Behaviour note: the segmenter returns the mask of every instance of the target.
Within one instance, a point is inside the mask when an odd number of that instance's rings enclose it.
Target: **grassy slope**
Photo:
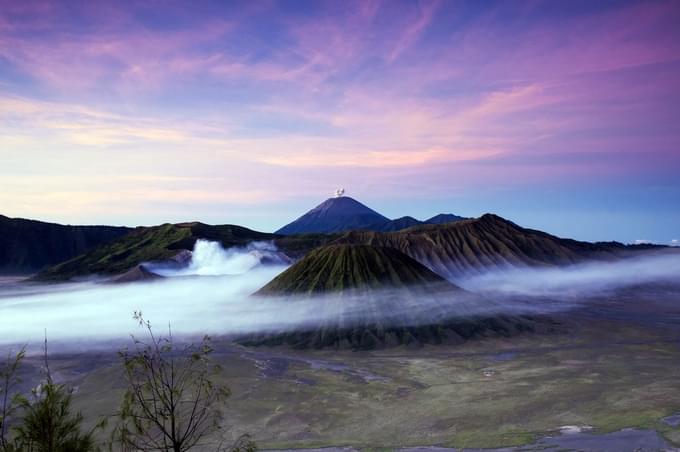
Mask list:
[[[111,241],[128,233],[131,229],[122,227],[100,226],[70,226],[16,218],[10,218],[0,215],[0,274],[15,273],[30,273],[72,258],[98,245]]]
[[[108,243],[80,256],[52,267],[37,275],[36,280],[57,281],[92,274],[104,274],[109,275],[122,273],[139,264],[145,262],[170,258],[183,249],[191,250],[197,239],[219,241],[226,247],[241,245],[257,240],[270,240],[276,236],[271,234],[261,233],[237,226],[229,225],[212,226],[199,223],[184,223],[180,224],[165,224],[160,226],[136,229],[127,235],[115,241]]]

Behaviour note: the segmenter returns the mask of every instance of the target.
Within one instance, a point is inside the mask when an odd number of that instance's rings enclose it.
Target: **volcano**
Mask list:
[[[325,201],[294,221],[279,229],[276,233],[286,235],[309,233],[330,233],[361,229],[374,229],[378,226],[389,222],[389,219],[354,199],[346,196],[338,196]]]
[[[319,294],[332,292],[355,291],[370,291],[386,289],[417,289],[423,292],[432,292],[433,288],[437,290],[463,291],[399,250],[393,248],[362,245],[330,245],[315,249],[291,267],[279,275],[256,293],[260,295],[274,294],[281,295]]]
[[[288,302],[292,307],[300,303],[314,304],[316,311],[325,311],[324,321],[318,323],[308,322],[291,330],[270,332],[262,335],[239,338],[239,342],[245,345],[287,345],[296,348],[333,348],[370,349],[404,345],[419,346],[423,344],[460,343],[475,337],[498,336],[509,336],[525,331],[534,331],[538,322],[525,317],[465,315],[466,307],[487,301],[452,284],[405,254],[393,248],[358,245],[332,245],[317,248],[254,294],[258,297],[278,297],[283,310]]]
[[[340,233],[355,230],[364,230],[385,232],[398,231],[417,226],[431,224],[444,224],[463,220],[466,218],[451,214],[440,214],[422,222],[410,216],[406,216],[392,220],[384,216],[351,197],[339,195],[325,201],[294,221],[276,231],[276,234],[287,235],[318,233]]]

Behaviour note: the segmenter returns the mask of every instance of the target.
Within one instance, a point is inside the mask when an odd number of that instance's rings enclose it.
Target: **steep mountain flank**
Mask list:
[[[0,274],[26,274],[38,271],[47,267],[72,258],[102,244],[126,235],[131,229],[124,227],[100,226],[73,226],[56,224],[18,218],[10,218],[0,215]]]
[[[424,290],[429,290],[436,284],[438,290],[445,286],[450,290],[460,290],[410,257],[395,249],[382,247],[358,245],[331,245],[315,249],[291,267],[279,275],[256,293],[261,295],[272,294],[280,295],[301,294],[315,294],[353,290],[371,290],[413,288],[420,287]]]
[[[334,243],[357,244],[395,248],[410,256],[440,275],[454,281],[463,276],[508,266],[542,266],[574,264],[589,259],[612,259],[621,257],[632,248],[618,244],[602,243],[591,243],[559,238],[543,232],[524,228],[493,214],[487,214],[477,219],[465,220],[439,225],[425,225],[398,232],[384,233],[365,231],[351,231],[337,239]]]

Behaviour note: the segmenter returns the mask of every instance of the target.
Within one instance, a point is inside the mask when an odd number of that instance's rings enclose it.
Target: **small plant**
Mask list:
[[[45,381],[33,391],[31,400],[21,397],[17,398],[18,402],[13,408],[20,408],[22,412],[21,422],[14,430],[16,434],[12,445],[7,445],[7,450],[38,452],[92,452],[98,450],[94,437],[94,429],[84,434],[81,429],[83,418],[81,413],[72,414],[72,391],[64,385],[57,384],[53,381],[48,364],[47,341],[45,339],[44,353]]]
[[[21,382],[18,372],[19,367],[25,356],[25,349],[23,348],[16,354],[9,352],[5,361],[0,368],[0,452],[8,452],[14,450],[9,438],[9,422],[22,404],[23,399],[17,391],[17,387]]]
[[[17,436],[16,440],[22,450],[38,452],[89,452],[98,450],[92,432],[82,433],[81,428],[83,417],[81,413],[71,414],[71,408],[72,396],[70,390],[49,380],[34,391],[35,402],[26,401],[23,405],[26,411],[21,425],[16,428]]]
[[[20,406],[24,411],[21,423],[16,429],[15,446],[17,450],[36,452],[90,452],[98,450],[94,438],[94,430],[87,433],[80,431],[83,418],[82,413],[71,414],[72,391],[64,385],[54,383],[50,372],[48,358],[47,339],[45,339],[44,352],[45,382],[32,391],[32,400],[20,398]]]
[[[123,450],[166,451],[183,452],[198,446],[204,449],[208,446],[203,443],[208,435],[218,430],[224,401],[231,394],[227,387],[216,383],[215,379],[221,369],[209,359],[213,350],[210,344],[210,338],[206,336],[199,345],[190,344],[180,347],[175,343],[170,328],[167,337],[156,337],[149,322],[144,319],[141,312],[135,312],[133,318],[148,331],[148,341],[141,341],[133,336],[134,349],[122,351],[120,355],[124,364],[127,387],[119,415],[119,424],[114,431],[112,444],[117,442]],[[245,436],[233,448],[242,444],[240,451],[254,450],[254,446]],[[250,444],[251,449],[246,449],[246,444]]]

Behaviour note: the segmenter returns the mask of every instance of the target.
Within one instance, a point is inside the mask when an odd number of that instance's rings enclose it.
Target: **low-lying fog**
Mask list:
[[[174,334],[183,335],[254,333],[334,322],[341,317],[344,325],[362,319],[384,317],[385,323],[426,322],[433,317],[499,314],[548,313],[572,308],[579,303],[587,302],[587,297],[637,284],[677,281],[680,271],[680,252],[673,255],[647,255],[611,263],[595,263],[565,268],[499,270],[457,282],[466,289],[484,294],[482,298],[462,295],[425,297],[399,293],[388,293],[371,297],[323,297],[288,300],[250,296],[287,267],[280,264],[259,264],[262,258],[277,252],[271,243],[253,244],[247,248],[224,250],[217,243],[200,241],[196,244],[191,263],[183,269],[153,268],[167,277],[161,280],[120,284],[85,282],[53,285],[18,283],[0,279],[0,345],[17,344],[39,345],[46,332],[52,344],[70,344],[80,347],[95,348],[103,344],[125,342],[130,333],[141,333],[131,317],[134,310],[141,310],[156,328],[164,329],[171,323]]]
[[[485,273],[467,278],[459,283],[466,289],[477,292],[556,297],[562,299],[575,299],[614,291],[626,287],[652,283],[680,283],[680,253],[672,252],[670,253],[651,253],[612,262],[594,262],[566,267],[518,268],[504,269]]]

